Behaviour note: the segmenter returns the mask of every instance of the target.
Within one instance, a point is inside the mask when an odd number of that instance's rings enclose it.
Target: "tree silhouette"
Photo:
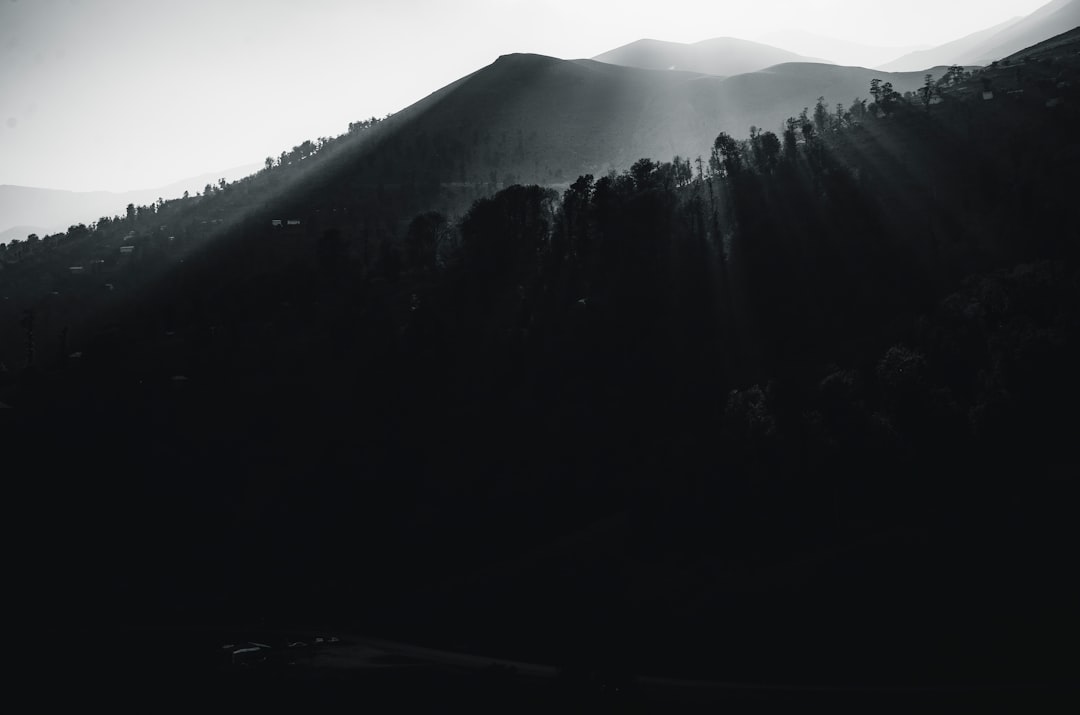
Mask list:
[[[819,134],[823,134],[831,128],[831,115],[825,102],[825,98],[821,95],[816,102],[813,118],[815,126]]]
[[[432,211],[418,215],[412,220],[406,233],[405,246],[406,261],[410,267],[422,269],[433,270],[436,266],[437,250],[439,242],[447,228],[447,222],[444,216],[440,213]]]
[[[934,93],[935,88],[932,74],[927,73],[924,78],[924,84],[921,90],[921,98],[925,108],[929,110],[930,103]]]
[[[742,153],[740,143],[725,132],[721,132],[714,141],[710,162],[710,167],[715,175],[736,175],[740,172],[742,165]]]

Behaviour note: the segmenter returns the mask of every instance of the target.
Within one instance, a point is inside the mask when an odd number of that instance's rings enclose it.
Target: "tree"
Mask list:
[[[514,281],[524,273],[531,273],[541,250],[546,246],[549,236],[552,206],[559,196],[554,191],[536,186],[515,185],[501,191],[491,198],[477,200],[461,220],[460,227],[465,270],[480,284],[489,287],[498,282]]]
[[[126,208],[126,218],[129,223],[134,223],[136,216],[136,209],[134,203],[129,203]]]
[[[35,351],[35,342],[34,335],[35,315],[34,311],[30,309],[25,309],[20,324],[23,329],[26,343],[26,367],[29,368],[33,367]]]
[[[272,169],[274,165],[274,161],[273,157],[268,156],[265,160],[265,167],[268,171]]]
[[[881,95],[881,87],[882,81],[878,78],[871,79],[870,92],[875,104],[879,103]]]
[[[762,172],[769,172],[779,161],[781,146],[779,138],[772,132],[762,131],[756,127],[751,127],[750,134],[751,151],[756,168]]]
[[[590,174],[579,177],[563,194],[562,212],[564,232],[555,242],[554,251],[558,260],[564,257],[566,253],[581,254],[588,250],[590,227],[590,211],[594,190],[594,177]]]
[[[858,119],[864,118],[867,110],[867,100],[859,98],[856,98],[848,109],[853,118]]]
[[[691,183],[693,179],[693,172],[689,160],[676,155],[673,159],[672,163],[675,174],[675,182],[677,186],[685,186]]]
[[[925,108],[929,111],[931,99],[935,90],[934,86],[933,75],[929,73],[927,73],[924,78],[924,84],[921,90],[921,97]]]
[[[781,143],[776,134],[770,131],[767,131],[760,135],[759,140],[761,149],[762,167],[767,171],[771,171],[778,164],[781,150]]]
[[[830,129],[830,114],[825,102],[824,96],[820,96],[817,101],[813,116],[814,124],[819,134],[823,134]]]
[[[721,132],[715,139],[710,160],[710,167],[715,175],[738,175],[742,167],[742,154],[739,142],[725,132]]]
[[[437,248],[441,238],[447,227],[447,221],[441,213],[432,211],[416,215],[410,223],[406,236],[405,245],[406,260],[412,268],[432,269],[436,267]]]
[[[946,86],[952,86],[961,82],[967,77],[967,74],[962,66],[958,65],[951,65],[939,81],[939,84]]]
[[[633,164],[629,171],[631,176],[638,191],[642,191],[654,187],[655,181],[655,175],[658,168],[658,164],[647,158],[641,158]]]
[[[796,129],[798,125],[797,121],[794,117],[790,117],[784,122],[783,135],[784,155],[788,161],[794,161],[797,156],[797,136]]]
[[[891,82],[885,82],[880,89],[880,102],[887,111],[893,107],[899,100],[900,96],[898,92],[894,91],[893,86]]]
[[[810,141],[814,134],[814,125],[811,121],[808,115],[809,109],[804,107],[799,116],[799,123],[801,131],[803,135],[804,141]]]

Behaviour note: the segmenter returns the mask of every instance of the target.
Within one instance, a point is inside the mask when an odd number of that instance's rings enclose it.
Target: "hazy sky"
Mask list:
[[[80,190],[151,188],[202,173],[260,161],[306,139],[343,134],[349,121],[399,110],[436,89],[511,52],[534,52],[566,58],[590,57],[642,37],[689,42],[723,35],[754,39],[778,30],[799,29],[841,39],[881,45],[935,45],[1033,11],[1048,0],[910,0],[882,3],[871,0],[621,0],[612,3],[581,0],[0,0],[0,183]]]

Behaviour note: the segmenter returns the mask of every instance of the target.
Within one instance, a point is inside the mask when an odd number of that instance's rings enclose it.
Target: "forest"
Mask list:
[[[722,133],[696,157],[642,158],[624,170],[522,186],[484,153],[532,156],[528,132],[444,141],[408,133],[408,115],[356,122],[342,137],[306,142],[268,161],[257,175],[50,235],[0,247],[0,380],[11,502],[27,535],[49,558],[25,556],[35,591],[32,605],[59,621],[332,623],[379,635],[558,664],[594,659],[649,673],[809,681],[907,679],[1066,677],[1075,663],[1076,589],[1070,584],[1077,534],[1080,279],[1075,201],[1080,154],[1080,44],[1076,32],[976,72],[956,67],[905,95],[876,80],[863,99],[824,97],[773,129],[751,127],[745,140]]]

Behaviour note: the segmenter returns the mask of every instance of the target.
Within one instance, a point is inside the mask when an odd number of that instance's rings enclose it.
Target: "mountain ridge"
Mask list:
[[[1019,16],[985,29],[930,49],[908,54],[877,67],[884,71],[914,71],[930,64],[986,65],[1058,35],[1080,24],[1080,0],[1054,0],[1025,16]]]
[[[757,70],[772,65],[790,61],[822,61],[766,44],[730,37],[716,37],[693,43],[679,43],[647,38],[641,39],[597,55],[591,59],[602,62],[645,69],[664,70],[675,69],[719,76],[729,76]]]

